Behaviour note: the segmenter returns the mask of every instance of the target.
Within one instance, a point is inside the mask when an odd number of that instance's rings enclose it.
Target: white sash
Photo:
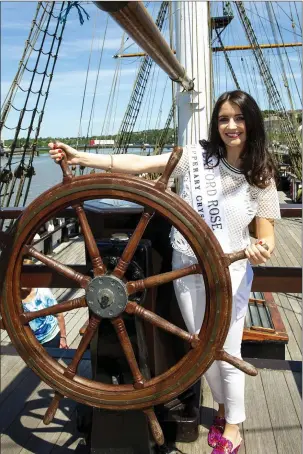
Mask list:
[[[212,230],[225,253],[231,252],[230,242],[229,238],[227,225],[224,207],[224,203],[219,166],[212,167],[216,161],[212,158],[209,159],[209,167],[205,163],[206,152],[199,144],[187,146],[189,159],[191,190],[193,203],[193,207]]]

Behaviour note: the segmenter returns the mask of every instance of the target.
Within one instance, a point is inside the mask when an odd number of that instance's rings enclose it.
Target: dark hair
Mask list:
[[[266,138],[263,117],[261,112],[255,100],[248,94],[240,90],[236,90],[223,93],[218,99],[214,107],[210,123],[209,134],[208,140],[201,140],[200,143],[206,151],[206,163],[211,156],[218,159],[217,165],[222,157],[226,157],[226,150],[225,145],[220,136],[218,125],[218,117],[220,109],[223,103],[229,101],[235,104],[240,108],[245,120],[247,137],[244,148],[240,156],[243,164],[242,169],[246,179],[250,185],[254,185],[260,188],[265,188],[269,183],[271,178],[276,179],[277,173],[276,167],[272,158],[266,147]]]

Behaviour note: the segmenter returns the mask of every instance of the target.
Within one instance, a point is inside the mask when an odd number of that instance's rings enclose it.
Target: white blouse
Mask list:
[[[273,219],[280,219],[280,212],[278,194],[274,180],[271,181],[268,187],[261,189],[248,183],[242,171],[232,166],[224,159],[224,158],[220,160],[219,167],[222,185],[222,189],[224,198],[224,206],[231,248],[233,252],[246,248],[250,243],[250,239],[248,226],[255,216],[262,218]],[[189,173],[190,169],[188,152],[186,147],[184,147],[182,156],[172,175],[179,179],[179,196],[191,206],[193,206],[192,201],[190,177]],[[179,231],[173,227],[170,235],[172,247],[176,250],[189,256],[196,256],[191,248]],[[221,246],[224,251],[224,245]]]

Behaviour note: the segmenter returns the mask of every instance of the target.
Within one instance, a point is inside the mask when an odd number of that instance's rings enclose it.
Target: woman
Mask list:
[[[51,347],[68,349],[66,337],[66,330],[64,316],[61,312],[55,316],[51,315],[36,318],[29,322],[29,324],[37,340],[45,347]],[[49,288],[22,288],[21,291],[22,304],[24,312],[32,312],[51,307],[58,303]],[[34,264],[32,260],[25,259],[24,264]]]
[[[204,140],[197,146],[184,147],[183,155],[172,175],[180,178],[180,186],[179,195],[198,211],[212,229],[225,253],[246,249],[246,259],[235,263],[230,266],[233,296],[231,325],[223,348],[234,356],[241,358],[241,343],[253,274],[251,266],[265,263],[270,257],[274,248],[274,219],[280,218],[279,204],[275,182],[275,168],[265,145],[265,134],[262,114],[253,98],[245,92],[239,90],[223,93],[217,101],[212,114],[208,141]],[[215,361],[205,374],[215,400],[219,405],[218,414],[209,432],[208,443],[214,448],[213,454],[226,453],[237,453],[242,441],[239,430],[239,424],[245,420],[244,396],[244,373],[222,361]],[[130,155],[97,155],[78,152],[70,147],[61,143],[50,143],[50,153],[53,160],[60,161],[65,151],[69,163],[133,174],[163,172],[171,154],[147,157]],[[179,279],[174,283],[177,299],[185,322],[190,332],[199,332],[203,320],[205,307],[205,290],[203,281],[201,276],[194,275]],[[173,250],[173,269],[187,266],[197,262],[193,251],[178,231],[172,228],[171,239]],[[257,239],[256,244],[250,244],[248,226],[256,216]]]

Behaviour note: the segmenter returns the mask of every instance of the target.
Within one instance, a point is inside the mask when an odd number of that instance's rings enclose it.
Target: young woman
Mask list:
[[[51,315],[39,317],[29,322],[29,324],[37,340],[45,347],[51,347],[68,349],[66,337],[66,330],[64,316],[61,312],[55,316]],[[51,291],[47,288],[22,288],[21,290],[22,304],[24,312],[32,312],[50,307],[58,303]],[[32,260],[25,259],[24,264],[34,264]]]
[[[253,275],[251,265],[263,264],[269,259],[274,248],[274,219],[280,218],[279,202],[275,182],[275,168],[270,155],[265,146],[265,134],[262,114],[253,98],[247,93],[238,90],[224,93],[219,97],[214,108],[211,120],[208,140],[200,141],[200,145],[184,147],[183,154],[172,175],[180,179],[179,195],[197,211],[211,227],[225,253],[246,249],[246,259],[235,263],[230,266],[233,296],[232,318],[224,349],[232,355],[241,358],[241,344],[246,314]],[[209,432],[208,442],[214,449],[212,454],[229,453],[237,453],[242,442],[238,425],[245,420],[244,391],[244,373],[222,361],[215,361],[205,374],[215,400],[219,405],[218,414]],[[70,164],[134,174],[163,171],[171,154],[147,157],[130,155],[98,155],[79,152],[62,143],[49,143],[51,158],[57,161],[62,159],[64,151]],[[205,290],[202,277],[193,275],[182,278],[174,282],[175,291],[183,317],[189,331],[193,333],[199,331],[203,321],[205,306]],[[197,261],[191,248],[178,231],[172,228],[171,241],[173,248],[173,269],[189,266]],[[248,225],[256,217],[257,240],[255,244],[250,244]]]

